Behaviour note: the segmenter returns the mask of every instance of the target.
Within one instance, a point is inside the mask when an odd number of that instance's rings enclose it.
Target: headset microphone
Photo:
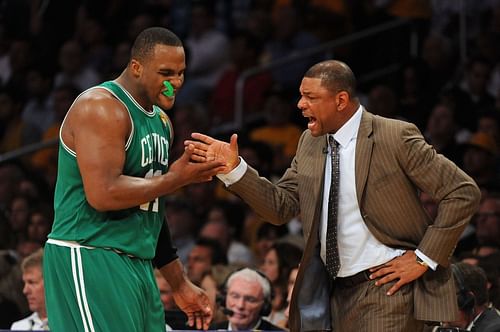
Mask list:
[[[225,301],[225,297],[220,295],[217,295],[216,298],[216,303],[218,304],[224,315],[231,316],[235,315],[234,314],[234,311],[226,307]]]
[[[232,316],[234,315],[234,311],[226,307],[221,307],[222,311],[225,314],[223,315]]]

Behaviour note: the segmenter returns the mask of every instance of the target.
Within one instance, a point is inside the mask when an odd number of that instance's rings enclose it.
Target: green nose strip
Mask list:
[[[174,89],[171,83],[170,82],[165,80],[163,83],[166,89],[167,90],[163,91],[163,94],[168,97],[172,97],[174,94]]]

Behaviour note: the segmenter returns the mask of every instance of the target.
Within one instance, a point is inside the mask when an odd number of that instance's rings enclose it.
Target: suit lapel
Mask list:
[[[370,166],[373,147],[373,139],[372,135],[373,129],[373,115],[363,110],[363,113],[357,138],[355,162],[356,191],[359,205],[361,208],[364,190],[366,183]]]

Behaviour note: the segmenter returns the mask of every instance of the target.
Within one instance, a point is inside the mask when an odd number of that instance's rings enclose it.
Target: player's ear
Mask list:
[[[143,67],[141,63],[135,59],[132,59],[130,62],[129,67],[132,73],[135,77],[137,77],[141,76],[143,71]]]

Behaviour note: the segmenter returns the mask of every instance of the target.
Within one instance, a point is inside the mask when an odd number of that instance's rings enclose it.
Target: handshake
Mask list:
[[[224,166],[221,172],[223,175],[228,173],[238,166],[239,162],[238,146],[237,141],[237,134],[232,134],[229,143],[215,139],[207,135],[199,133],[191,133],[192,140],[185,140],[184,145],[185,149],[190,151],[191,155],[190,157],[191,161],[200,163],[214,161],[218,161],[223,162]]]

